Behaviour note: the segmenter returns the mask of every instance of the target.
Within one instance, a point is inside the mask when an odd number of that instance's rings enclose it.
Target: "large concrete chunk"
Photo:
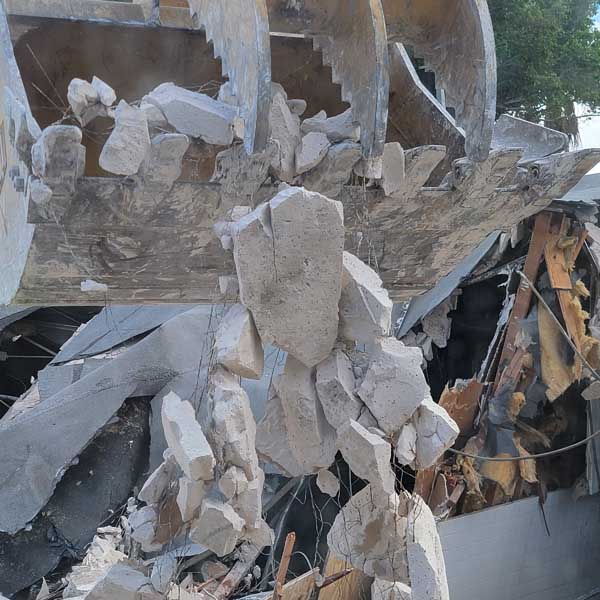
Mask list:
[[[337,515],[327,538],[330,551],[367,575],[393,582],[409,583],[406,556],[406,531],[408,504],[406,497],[395,494],[381,495],[370,484],[353,496]]]
[[[301,466],[305,474],[316,473],[321,469],[329,467],[333,463],[336,452],[336,433],[326,420],[320,403],[318,399],[314,381],[314,371],[306,367],[292,356],[288,355],[284,372],[280,379],[275,382],[275,386],[281,399],[289,442],[292,453]]]
[[[341,292],[341,278],[344,231],[342,207],[340,203],[300,188],[290,187],[277,194],[268,204],[262,205],[234,225],[234,255],[240,287],[241,302],[251,311],[263,344],[273,344],[288,352],[308,366],[315,366],[329,355],[336,339],[338,326],[338,304]]]
[[[407,529],[407,545],[408,567],[412,592],[412,600],[449,600],[449,594],[443,552],[434,517],[429,507],[419,496],[413,496],[411,500],[413,504],[408,516]]]
[[[289,183],[293,180],[295,173],[295,157],[296,149],[301,139],[299,118],[291,112],[287,104],[284,96],[280,93],[276,93],[273,98],[270,114],[271,138],[277,142],[280,151],[278,156],[273,165],[273,174],[279,179]]]
[[[212,479],[215,460],[213,453],[200,426],[196,420],[194,408],[188,401],[182,401],[175,393],[169,393],[163,400],[161,413],[164,432],[167,442],[182,470],[189,478],[195,481]]]
[[[325,111],[321,111],[311,118],[306,119],[302,122],[301,129],[302,133],[307,134],[313,132],[317,132],[325,134],[332,143],[336,143],[348,140],[356,142],[360,140],[360,126],[353,119],[352,114],[352,110],[349,109],[344,112],[333,117],[327,118]]]
[[[171,133],[161,133],[152,138],[150,149],[141,166],[139,173],[145,185],[169,189],[181,174],[183,158],[189,146],[189,139],[185,134]]]
[[[238,117],[238,109],[228,104],[213,99],[206,95],[188,90],[177,86],[172,83],[163,83],[144,97],[144,101],[154,105],[160,109],[165,116],[169,124],[179,132],[200,139],[210,144],[227,146],[233,142],[235,124]]]
[[[323,160],[313,169],[302,176],[302,185],[310,190],[318,192],[331,198],[336,198],[340,193],[344,185],[348,183],[350,177],[354,166],[358,163],[362,156],[360,144],[352,142],[344,142],[331,146]]]
[[[326,155],[331,144],[325,134],[317,132],[311,132],[303,137],[300,144],[296,150],[296,173],[301,174],[311,170],[319,164]]]
[[[424,469],[433,466],[446,450],[453,445],[460,432],[459,427],[449,415],[445,409],[436,403],[428,395],[418,409],[414,421],[417,436],[416,443],[416,464],[418,469]]]
[[[163,596],[155,590],[151,583],[151,580],[142,573],[124,563],[120,563],[111,567],[103,578],[99,580],[93,589],[85,596],[86,600],[107,600],[111,599],[128,600],[160,600]]]
[[[371,433],[358,423],[353,420],[346,423],[338,432],[338,445],[342,455],[354,473],[359,477],[371,483],[373,487],[389,494],[394,493],[395,481],[395,476],[390,464],[391,456],[391,445],[379,436]]]
[[[340,303],[340,335],[346,339],[363,343],[371,343],[375,338],[388,335],[391,325],[391,317],[393,304],[389,297],[388,293],[383,287],[382,281],[376,272],[354,255],[348,252],[344,252],[343,261],[343,268],[342,291]]]
[[[150,149],[150,137],[145,113],[138,108],[129,105],[122,99],[115,110],[115,126],[103,148],[99,160],[100,166],[106,171],[116,174],[129,176],[137,173],[143,161]]]
[[[215,343],[217,354],[217,362],[233,373],[242,377],[252,379],[261,379],[264,366],[264,354],[261,342],[251,314],[243,305],[235,305],[225,315],[217,331],[215,338]]]
[[[329,357],[317,366],[316,379],[316,389],[326,418],[330,425],[336,429],[341,427],[352,419],[357,420],[360,415],[363,404],[354,393],[355,385],[355,379],[351,361],[346,354],[339,349],[335,349]]]
[[[413,415],[418,407],[429,394],[429,388],[421,369],[422,355],[420,350],[407,347],[394,338],[383,338],[376,341],[374,350],[366,376],[358,391],[359,396],[372,412],[382,430],[393,437]]]
[[[231,553],[235,548],[241,535],[244,525],[244,521],[230,505],[211,498],[204,498],[199,518],[193,522],[190,532],[190,539],[199,544],[204,545],[220,557]]]
[[[371,587],[371,600],[412,600],[411,593],[411,588],[406,584],[399,582],[392,582],[376,578]]]

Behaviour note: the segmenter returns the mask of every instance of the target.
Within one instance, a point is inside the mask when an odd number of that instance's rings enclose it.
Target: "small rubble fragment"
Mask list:
[[[296,149],[301,139],[299,118],[290,111],[285,98],[281,93],[276,93],[273,98],[270,114],[271,138],[278,143],[280,152],[273,165],[273,173],[280,180],[286,182],[291,183],[295,174],[295,159]]]
[[[394,459],[401,465],[407,466],[416,471],[417,446],[417,431],[413,422],[409,421],[401,428],[396,438],[394,446]]]
[[[382,161],[382,186],[386,196],[390,196],[401,191],[403,187],[405,175],[405,155],[404,150],[398,142],[385,143]]]
[[[418,469],[425,469],[433,466],[446,450],[453,445],[460,432],[459,427],[448,414],[445,409],[433,401],[430,396],[427,396],[417,410],[414,422],[417,436],[416,445],[416,464]]]
[[[204,581],[208,581],[212,579],[219,580],[223,578],[229,572],[229,568],[220,561],[209,560],[202,563],[200,570],[201,575]]]
[[[162,112],[158,107],[151,103],[142,101],[139,107],[141,111],[145,114],[149,128],[155,129],[164,128],[168,127],[168,122],[166,118]]]
[[[407,545],[408,567],[411,585],[412,600],[450,600],[443,552],[434,517],[429,507],[420,496],[415,495],[411,499],[412,506],[408,515],[407,530]]]
[[[177,573],[178,563],[177,557],[170,553],[157,557],[153,565],[150,578],[151,583],[155,590],[163,594],[167,592],[171,583],[173,582]]]
[[[80,284],[80,290],[85,293],[102,293],[106,294],[108,291],[108,285],[91,279],[85,279]]]
[[[176,500],[181,516],[183,522],[188,522],[192,520],[200,507],[207,490],[207,483],[200,481],[194,481],[185,476],[179,479],[179,488]]]
[[[415,348],[409,348],[394,338],[382,338],[376,340],[368,371],[363,382],[358,391],[359,396],[372,412],[380,427],[387,435],[394,436],[413,415],[418,407],[429,394],[429,389],[421,368],[422,356],[421,351]]]
[[[144,552],[150,552],[162,549],[162,544],[156,542],[156,535],[158,524],[158,515],[156,509],[151,506],[146,506],[134,510],[128,517],[128,521],[131,528],[131,537],[140,544]]]
[[[412,600],[411,591],[410,586],[400,582],[392,582],[377,578],[376,577],[371,586],[371,600]]]
[[[361,149],[359,143],[349,142],[343,142],[331,146],[322,161],[312,170],[304,174],[301,178],[302,185],[307,189],[313,191],[318,192],[330,198],[336,198],[340,193],[344,185],[349,181],[353,168],[361,158]]]
[[[343,338],[363,343],[371,343],[375,338],[388,335],[391,327],[391,317],[393,305],[379,275],[356,256],[345,251],[343,257],[343,267],[342,290],[340,302],[340,334]]]
[[[230,505],[211,498],[204,498],[199,518],[194,521],[190,533],[190,538],[195,542],[205,546],[215,553],[219,557],[225,556],[234,550],[240,538],[244,525],[244,521]]]
[[[360,126],[353,120],[352,111],[353,110],[349,109],[344,112],[328,119],[325,111],[321,111],[311,118],[305,119],[302,123],[301,130],[304,135],[313,132],[324,133],[333,144],[347,140],[350,140],[354,142],[358,142],[360,138]]]
[[[83,127],[95,118],[105,112],[105,107],[100,101],[100,97],[97,89],[89,82],[79,78],[75,78],[69,83],[67,93],[67,99],[74,115]]]
[[[299,117],[303,115],[307,108],[307,102],[303,99],[292,99],[287,101],[288,107],[293,114],[299,116]]]
[[[183,158],[189,147],[189,139],[186,135],[177,133],[161,133],[152,138],[149,152],[144,159],[140,167],[139,173],[145,185],[169,189],[181,174]]]
[[[338,430],[338,445],[343,457],[351,469],[358,477],[371,483],[373,487],[389,494],[394,493],[395,481],[395,475],[391,467],[391,445],[380,437],[371,433],[354,420],[347,423]]]
[[[355,385],[355,380],[351,362],[347,355],[339,349],[334,349],[331,355],[317,366],[316,375],[316,389],[326,418],[331,426],[337,429],[352,419],[358,420],[363,404],[354,393]]]
[[[290,353],[309,367],[316,365],[329,355],[336,339],[338,326],[338,304],[341,292],[341,270],[344,235],[342,207],[340,203],[300,188],[290,187],[280,192],[267,204],[262,205],[236,223],[234,229],[234,256],[240,287],[241,301],[251,312],[263,344],[273,344]],[[310,303],[299,290],[310,290]]]
[[[248,479],[242,469],[236,466],[230,466],[219,479],[218,484],[219,489],[228,500],[231,500],[235,496],[244,493],[248,488]]]
[[[299,146],[296,150],[296,174],[300,175],[316,167],[323,159],[326,155],[331,144],[325,134],[317,132],[312,132],[303,136]]]
[[[253,529],[259,528],[262,518],[262,494],[264,486],[264,474],[262,470],[259,470],[255,478],[247,483],[244,489],[240,489],[236,495],[232,498],[232,505],[237,514],[244,520],[246,527]]]
[[[322,469],[317,473],[316,481],[317,485],[321,492],[328,495],[332,497],[336,497],[339,493],[340,489],[340,484],[339,480],[333,473],[326,469]]]
[[[157,504],[164,496],[173,478],[176,471],[176,463],[169,450],[167,450],[167,457],[151,475],[147,479],[138,495],[139,500],[149,505]]]
[[[103,578],[99,580],[95,587],[85,596],[86,600],[106,600],[110,599],[129,600],[161,600],[162,595],[156,591],[152,585],[151,580],[139,571],[123,562],[115,565],[111,567]]]
[[[222,321],[215,335],[215,345],[217,353],[216,361],[233,373],[244,378],[259,380],[262,376],[264,365],[264,351],[251,314],[244,306],[238,304],[229,309]]]
[[[208,144],[228,146],[232,143],[234,135],[234,125],[238,115],[238,109],[226,103],[215,100],[206,95],[179,87],[171,83],[163,83],[143,98],[143,102],[151,104],[160,109],[171,126],[177,131],[192,137],[201,139]]]
[[[139,108],[131,106],[121,99],[115,111],[115,126],[104,146],[100,155],[99,162],[101,167],[108,172],[120,175],[130,176],[137,173],[144,159],[150,150],[151,144],[146,116]]]
[[[114,89],[105,82],[96,76],[93,76],[91,84],[96,91],[98,95],[100,101],[106,108],[113,106],[117,98]]]
[[[190,403],[182,400],[175,394],[171,392],[163,399],[161,415],[166,439],[168,444],[181,468],[188,477],[195,481],[202,480],[207,481],[213,479],[213,469],[215,465],[215,459],[212,451],[200,426],[196,420],[194,409]]]

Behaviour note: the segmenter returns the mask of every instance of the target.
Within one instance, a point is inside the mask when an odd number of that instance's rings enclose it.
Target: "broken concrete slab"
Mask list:
[[[162,549],[162,544],[156,541],[159,516],[156,507],[152,506],[145,506],[134,510],[128,517],[128,522],[131,528],[131,535],[132,539],[139,543],[144,552],[152,552]]]
[[[322,469],[317,473],[316,482],[320,491],[332,497],[337,497],[340,490],[340,483],[338,478],[330,471],[326,469]]]
[[[85,161],[85,147],[81,144],[82,138],[82,132],[78,127],[67,125],[51,125],[43,130],[42,134],[31,149],[33,174],[42,179],[43,183],[51,189],[55,195],[70,195],[74,193],[76,181],[83,175],[83,168]]]
[[[330,198],[336,198],[340,193],[344,185],[348,183],[354,166],[358,163],[362,155],[361,148],[359,144],[352,142],[342,142],[331,146],[323,160],[314,168],[310,171],[301,176],[301,182],[304,187],[309,190],[318,192]]]
[[[412,600],[411,591],[410,586],[400,582],[392,582],[377,578],[376,577],[371,586],[371,600]]]
[[[408,569],[406,557],[406,529],[408,509],[408,500],[404,495],[400,496],[394,493],[389,495],[379,493],[370,484],[352,497],[337,515],[327,538],[330,551],[336,556],[368,575],[389,581],[409,584]]]
[[[269,117],[271,129],[271,138],[276,141],[279,147],[279,155],[273,164],[273,174],[280,180],[286,182],[291,183],[295,174],[295,161],[296,149],[299,144],[301,139],[300,130],[300,121],[298,117],[291,112],[282,93],[276,93],[273,98]]]
[[[343,257],[343,267],[342,290],[340,302],[340,335],[346,339],[363,343],[371,343],[375,338],[388,335],[391,328],[391,317],[393,305],[387,291],[383,287],[382,280],[376,272],[354,255],[345,251]]]
[[[333,144],[349,140],[358,142],[360,138],[360,126],[353,119],[352,114],[352,110],[349,109],[344,112],[328,119],[325,111],[321,111],[311,118],[305,119],[302,123],[301,130],[304,135],[313,132],[324,133]]]
[[[201,505],[203,499],[207,492],[209,484],[203,481],[195,481],[185,476],[179,478],[179,488],[176,500],[181,516],[183,522],[189,522],[194,518]]]
[[[215,464],[215,457],[200,425],[196,420],[194,408],[188,401],[184,401],[171,391],[163,400],[161,415],[166,440],[179,465],[187,477],[195,481],[201,480],[208,481],[213,479],[213,471]]]
[[[411,499],[412,506],[408,515],[407,528],[407,549],[408,565],[412,594],[412,600],[450,600],[446,575],[445,562],[434,516],[426,502],[419,496],[414,495]]]
[[[129,176],[137,173],[144,159],[150,150],[151,144],[146,116],[139,108],[131,106],[121,99],[115,111],[115,125],[100,154],[99,163],[104,170],[115,174]]]
[[[263,344],[273,344],[290,353],[308,366],[316,365],[328,356],[337,337],[338,305],[341,292],[341,276],[344,235],[342,207],[340,203],[300,188],[291,187],[280,192],[268,203],[260,206],[234,225],[234,256],[240,287],[241,302],[251,311]],[[311,302],[306,302],[305,293],[299,290],[310,291]]]
[[[226,103],[215,100],[206,95],[182,88],[170,83],[163,83],[144,97],[143,101],[152,104],[160,109],[171,126],[179,132],[200,139],[209,144],[228,146],[232,143],[234,135],[234,125],[238,115],[238,109]]]
[[[395,475],[391,467],[391,445],[379,436],[371,433],[356,421],[352,420],[342,426],[338,431],[338,447],[353,473],[359,477],[371,483],[374,488],[390,494],[394,492],[395,484]]]
[[[382,177],[381,183],[386,196],[390,196],[401,191],[403,186],[405,175],[405,155],[404,150],[398,142],[385,143],[382,161]]]
[[[299,145],[296,150],[296,174],[299,175],[309,171],[318,165],[326,155],[331,144],[327,137],[324,133],[312,132],[303,136]]]
[[[138,495],[139,500],[149,505],[157,504],[163,498],[175,476],[177,468],[175,459],[172,454],[168,451],[169,453],[163,462],[147,479]]]
[[[425,469],[433,466],[446,450],[453,445],[460,432],[459,427],[443,407],[434,402],[428,395],[419,407],[413,420],[417,434],[416,449],[416,464],[418,469]]]
[[[239,304],[230,308],[223,318],[215,335],[216,361],[236,375],[249,379],[261,379],[264,367],[264,351],[251,314],[244,306]]]
[[[401,465],[407,466],[416,471],[417,446],[417,431],[413,422],[409,421],[401,428],[394,442],[394,459]]]
[[[387,435],[394,436],[413,415],[418,407],[429,394],[429,388],[421,369],[422,355],[419,349],[409,348],[394,338],[381,338],[376,340],[368,371],[362,384],[358,390],[358,394],[374,415],[380,427]]]
[[[292,454],[301,466],[305,474],[315,473],[322,469],[330,466],[333,462],[336,452],[336,432],[327,421],[317,395],[314,380],[314,370],[308,368],[289,354],[286,361],[284,373],[274,384],[282,403],[289,443]]]
[[[244,521],[235,511],[232,506],[211,498],[204,498],[199,518],[194,521],[190,533],[190,539],[207,547],[219,557],[225,556],[234,550],[241,536],[244,525]]]
[[[360,415],[363,404],[354,392],[356,385],[351,361],[341,349],[334,349],[330,356],[318,365],[316,371],[316,390],[326,418],[330,425],[336,429],[341,427],[352,419],[357,420]]]
[[[139,173],[144,185],[170,190],[173,184],[181,175],[183,158],[189,147],[189,139],[186,135],[177,133],[162,133],[152,137],[150,148],[139,169]]]
[[[122,600],[161,600],[162,595],[155,590],[149,578],[139,571],[124,562],[115,565],[110,568],[106,574],[86,596],[86,600],[107,600],[112,598]]]

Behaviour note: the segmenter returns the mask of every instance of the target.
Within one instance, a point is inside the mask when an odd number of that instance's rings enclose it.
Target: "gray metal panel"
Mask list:
[[[537,498],[531,498],[448,520],[440,524],[439,529],[445,558],[451,599],[460,600],[574,600],[580,595],[597,587],[600,582],[600,497],[587,497],[574,502],[570,490],[562,490],[549,494],[544,510],[551,535],[547,534]]]
[[[589,174],[583,177],[576,186],[571,189],[561,200],[563,202],[600,202],[600,173],[595,174]]]

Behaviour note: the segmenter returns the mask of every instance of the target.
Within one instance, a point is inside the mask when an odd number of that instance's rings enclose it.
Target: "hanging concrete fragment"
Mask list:
[[[213,479],[213,470],[215,463],[215,458],[203,432],[195,417],[195,412],[190,402],[182,401],[175,393],[169,393],[163,400],[161,415],[166,439],[180,467],[189,478],[195,481],[202,480],[206,481]]]
[[[355,379],[351,362],[347,355],[339,349],[334,349],[331,355],[324,361],[317,366],[316,375],[316,389],[326,418],[330,425],[336,429],[341,427],[352,419],[357,420],[364,405],[354,393],[355,385]]]
[[[142,163],[139,172],[142,181],[146,185],[169,190],[181,174],[183,158],[189,146],[189,139],[185,134],[171,133],[161,133],[152,138],[149,152]]]
[[[300,175],[316,167],[323,159],[326,155],[331,144],[324,133],[312,132],[303,136],[299,146],[296,148],[296,174]]]
[[[241,536],[244,525],[244,521],[230,505],[211,498],[204,498],[200,515],[193,523],[189,534],[191,540],[207,547],[220,557],[231,553],[235,548]]]
[[[251,314],[243,305],[234,305],[225,315],[216,333],[215,340],[215,345],[217,353],[217,362],[238,376],[251,379],[261,379],[264,366],[264,354],[261,342]]]
[[[328,495],[332,497],[336,497],[339,493],[340,489],[340,483],[338,478],[330,471],[326,469],[323,469],[318,472],[316,479],[317,485],[321,492]]]
[[[279,154],[273,165],[273,173],[279,180],[291,183],[295,174],[295,163],[296,149],[301,140],[300,129],[300,121],[298,117],[291,112],[287,104],[284,96],[280,93],[276,93],[273,98],[270,114],[271,138],[276,141],[279,147]]]
[[[344,252],[343,261],[343,268],[342,291],[340,303],[340,334],[343,338],[363,343],[371,343],[374,338],[388,335],[391,327],[391,316],[393,304],[389,297],[388,293],[383,287],[382,281],[376,272],[354,255],[348,252]]]
[[[241,302],[251,311],[263,344],[273,344],[290,353],[308,366],[313,366],[325,359],[330,353],[337,336],[338,304],[341,291],[341,270],[344,239],[343,217],[341,204],[300,188],[289,187],[236,223],[234,230],[234,255],[240,287]],[[310,293],[310,302],[306,302],[306,293]]]
[[[138,107],[131,106],[121,99],[115,111],[115,126],[104,146],[100,155],[99,161],[100,165],[104,170],[115,174],[129,176],[137,173],[144,159],[150,150],[151,145],[146,117],[144,113]]]
[[[342,455],[354,473],[359,477],[371,483],[372,487],[390,494],[394,492],[395,484],[395,475],[391,467],[391,445],[383,439],[367,430],[354,420],[348,422],[338,430],[338,444]]]
[[[374,415],[381,429],[387,434],[393,436],[413,415],[418,407],[429,394],[429,389],[421,368],[422,355],[419,349],[409,348],[394,338],[382,338],[376,340],[368,371],[364,380],[357,393]]]
[[[325,111],[321,111],[311,118],[305,119],[302,123],[301,128],[302,134],[308,134],[312,132],[317,132],[326,135],[331,143],[338,143],[348,140],[358,142],[360,138],[360,126],[353,120],[352,111],[353,110],[349,109],[344,112],[333,117],[327,118]]]

